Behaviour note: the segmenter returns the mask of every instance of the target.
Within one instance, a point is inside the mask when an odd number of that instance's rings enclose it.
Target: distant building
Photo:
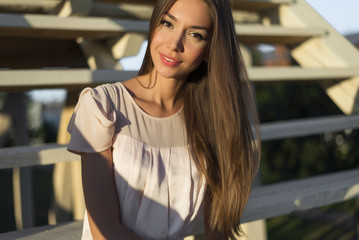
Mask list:
[[[291,65],[291,61],[292,61],[290,54],[290,52],[286,46],[282,45],[272,45],[270,46],[274,49],[270,51],[262,51],[261,56],[260,65],[267,66],[287,66]]]
[[[345,37],[355,46],[359,49],[359,33],[356,33],[348,35]]]

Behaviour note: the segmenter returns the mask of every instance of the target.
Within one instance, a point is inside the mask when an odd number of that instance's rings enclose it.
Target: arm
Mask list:
[[[117,193],[115,183],[111,149],[109,149],[99,153],[84,153],[81,155],[82,175],[83,187],[85,202],[87,210],[90,228],[93,239],[117,239],[140,240],[134,234],[123,226],[120,221],[120,211]]]

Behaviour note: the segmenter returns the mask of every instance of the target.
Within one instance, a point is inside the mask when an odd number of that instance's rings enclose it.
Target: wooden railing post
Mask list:
[[[34,210],[33,196],[32,173],[31,167],[24,168],[13,168],[13,189],[14,207],[16,227],[17,229],[21,229],[33,227],[35,225]],[[26,98],[25,93],[21,92],[13,92],[8,94],[4,104],[3,110],[11,116],[11,118],[15,134],[14,145],[17,146],[26,145],[29,143],[29,139],[26,113],[27,115]]]
[[[50,210],[49,215],[49,224],[55,224],[73,219],[78,220],[83,219],[85,208],[82,191],[81,168],[80,162],[63,162],[55,165],[53,174],[54,196],[54,202],[53,209]],[[62,144],[66,144],[70,141],[70,136],[67,132],[67,126],[72,114],[78,98],[78,91],[68,91],[68,93],[65,107],[62,111],[58,132],[57,143]]]
[[[16,228],[19,230],[34,227],[35,225],[34,209],[33,196],[32,173],[31,167],[26,167],[22,168],[13,168],[13,190],[14,206],[15,220]]]
[[[359,199],[358,197],[355,201],[355,206],[356,212],[355,210],[356,222],[356,239],[359,240]]]
[[[238,238],[238,239],[249,240],[267,240],[267,232],[266,219],[260,219],[262,220],[258,220],[242,224],[242,227],[246,235],[242,238]],[[260,168],[256,176],[253,184],[253,188],[257,187],[262,186],[261,176],[260,172]]]

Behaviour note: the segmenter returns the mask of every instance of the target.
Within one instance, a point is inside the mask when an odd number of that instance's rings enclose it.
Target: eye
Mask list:
[[[204,40],[204,38],[201,34],[194,32],[195,33],[190,33],[191,36],[199,40]]]
[[[170,22],[165,20],[161,20],[160,24],[166,27],[172,28],[173,26]]]

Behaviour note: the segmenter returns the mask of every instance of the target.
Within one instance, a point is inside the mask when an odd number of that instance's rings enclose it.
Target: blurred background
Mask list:
[[[263,142],[262,147],[261,184],[265,185],[351,169],[359,168],[359,133],[357,129],[348,129],[344,131],[329,131],[318,135],[267,141]],[[35,145],[59,142],[59,130],[61,115],[68,98],[68,89],[60,87],[56,88],[34,89],[17,92],[12,89],[8,91],[0,89],[0,147],[5,148],[21,145]],[[255,89],[261,123],[299,119],[314,118],[329,116],[343,115],[344,111],[326,92],[320,83],[313,81],[299,82],[301,81],[273,82],[254,85]],[[280,239],[335,239],[350,240],[359,239],[359,205],[357,200],[350,200],[328,206],[265,220],[267,232],[267,239],[273,240]],[[306,0],[310,5],[338,32],[352,45],[359,50],[359,0]],[[36,166],[31,168],[33,185],[34,217],[35,227],[49,224],[54,203],[54,189],[53,185],[54,165]],[[246,48],[250,56],[252,67],[281,67],[297,65],[301,65],[291,54],[291,49],[283,44],[257,43],[247,44]],[[0,233],[5,232],[17,230],[14,212],[13,169],[0,169]],[[15,130],[11,128],[11,112],[20,110],[21,105],[11,107],[7,102],[22,99],[26,104],[25,116],[26,120],[27,135],[25,143],[19,142],[16,138]],[[144,40],[135,56],[125,56],[118,60],[122,70],[135,71],[139,69],[146,45]],[[6,5],[0,0],[0,13],[6,9]],[[5,65],[0,67],[0,71],[5,71],[11,69]],[[75,219],[70,212],[67,220]],[[75,46],[73,51],[80,51]],[[5,26],[1,31],[7,30]],[[5,55],[0,53],[0,58]],[[7,62],[3,58],[2,63]]]

